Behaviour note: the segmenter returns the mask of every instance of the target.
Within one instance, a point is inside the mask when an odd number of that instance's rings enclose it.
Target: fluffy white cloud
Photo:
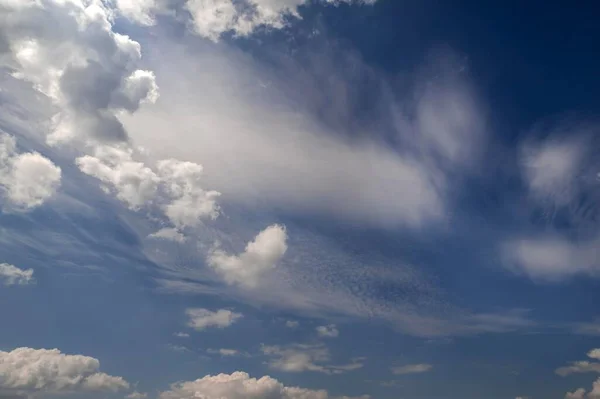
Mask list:
[[[3,0],[0,10],[0,34],[6,42],[9,52],[0,62],[13,70],[13,76],[31,82],[34,87],[51,98],[59,110],[53,120],[53,127],[48,137],[50,143],[62,142],[76,138],[85,138],[103,142],[126,139],[126,133],[118,117],[121,112],[135,112],[143,101],[156,101],[158,93],[153,72],[135,69],[141,57],[140,45],[126,36],[113,31],[113,10],[108,2],[93,0],[51,0],[16,2]]]
[[[580,388],[573,392],[569,392],[565,395],[565,399],[600,399],[600,379],[598,379],[593,383],[592,390],[586,393],[586,391],[584,388]]]
[[[201,185],[201,180],[203,169],[201,165],[195,163],[180,161],[173,159],[163,160],[158,162],[158,173],[164,186],[165,191],[172,201],[163,206],[165,214],[174,225],[179,228],[198,225],[202,219],[215,219],[219,214],[219,208],[216,202],[221,193],[214,191],[204,191]]]
[[[242,314],[233,312],[225,309],[220,309],[216,311],[212,311],[202,308],[191,308],[186,310],[186,314],[189,318],[188,322],[188,326],[198,331],[202,331],[209,327],[224,328],[228,327],[242,317]]]
[[[575,373],[586,373],[591,372],[600,373],[600,362],[592,362],[585,360],[583,361],[579,361],[571,362],[569,366],[562,367],[558,368],[555,372],[560,376],[564,376]],[[595,360],[600,360],[600,349],[594,349],[587,353],[588,357]]]
[[[77,391],[116,391],[129,388],[129,384],[121,377],[112,376],[98,371],[100,365],[97,359],[81,355],[67,355],[62,353],[57,349],[50,350],[46,349],[18,348],[10,352],[0,351],[0,389],[15,392],[34,393],[38,392],[53,393],[63,393]]]
[[[33,276],[33,269],[28,269],[24,270],[17,267],[13,265],[5,263],[0,263],[0,281],[3,280],[5,285],[25,285],[30,284],[34,281]]]
[[[40,206],[55,193],[60,184],[61,178],[61,169],[48,159],[36,152],[17,153],[15,137],[0,132],[0,186],[7,200],[17,209],[28,210]]]
[[[176,333],[173,335],[179,338],[188,338],[191,336],[188,333],[180,332]]]
[[[334,324],[330,324],[330,325],[316,327],[316,330],[319,336],[324,337],[328,337],[332,338],[337,337],[339,336],[339,332],[337,328]]]
[[[231,374],[208,375],[198,380],[178,383],[173,385],[170,390],[160,394],[160,399],[191,399],[195,398],[212,399],[294,399],[353,399],[349,397],[333,397],[323,390],[312,390],[295,387],[287,387],[278,381],[268,376],[264,376],[259,379],[251,378],[247,373],[238,371]],[[362,399],[368,399],[368,396],[361,396]]]
[[[116,146],[96,146],[94,156],[88,155],[77,158],[76,162],[82,172],[99,179],[104,185],[105,191],[114,191],[118,199],[124,202],[131,210],[138,210],[145,206],[157,205],[167,218],[177,229],[165,228],[151,235],[150,237],[168,239],[181,242],[185,239],[178,229],[200,225],[202,219],[215,219],[219,213],[219,207],[216,201],[220,194],[215,191],[204,191],[200,184],[202,172],[202,166],[194,163],[171,159],[159,161],[155,171],[144,163],[134,160],[134,151],[128,145]]]
[[[262,345],[262,353],[272,358],[268,363],[271,368],[279,371],[295,373],[307,371],[319,372],[327,374],[341,374],[345,372],[355,370],[363,367],[362,359],[354,359],[352,363],[341,365],[331,365],[327,364],[331,359],[329,351],[324,345],[318,345],[295,344],[283,347],[275,345],[275,346]]]
[[[430,371],[434,367],[429,364],[412,364],[410,365],[394,367],[391,369],[392,373],[396,375],[413,374],[422,373]]]
[[[199,35],[207,38],[216,41],[225,33],[231,32],[239,36],[246,36],[252,33],[260,26],[275,29],[280,29],[285,27],[285,17],[299,17],[298,7],[305,4],[308,0],[245,0],[241,1],[229,0],[187,0],[185,7],[191,14],[195,32]],[[323,0],[324,3],[334,4],[343,3],[374,3],[376,0]]]
[[[238,255],[230,255],[219,249],[213,250],[210,254],[207,260],[209,265],[230,284],[237,284],[248,287],[256,287],[262,274],[274,268],[276,264],[283,256],[287,250],[287,235],[285,227],[278,225],[273,225],[268,227],[257,235],[254,240],[247,244],[244,251]]]
[[[133,160],[133,151],[127,147],[97,146],[94,156],[87,155],[77,158],[76,162],[81,171],[98,179],[105,184],[105,190],[114,190],[118,199],[127,204],[130,209],[137,210],[154,199],[160,179],[153,171],[142,163]]]

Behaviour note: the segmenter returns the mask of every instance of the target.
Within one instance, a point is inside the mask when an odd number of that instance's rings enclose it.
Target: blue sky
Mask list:
[[[0,316],[0,398],[313,399],[479,399],[592,399],[600,397],[600,315],[597,311],[600,231],[599,55],[595,48],[600,35],[595,5],[532,2],[514,7],[505,3],[370,0],[0,0]]]

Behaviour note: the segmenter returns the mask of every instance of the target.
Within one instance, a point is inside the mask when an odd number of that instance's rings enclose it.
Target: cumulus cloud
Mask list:
[[[182,332],[178,332],[173,335],[179,338],[188,338],[191,336],[187,333]]]
[[[142,163],[132,160],[133,150],[127,147],[120,147],[100,146],[95,148],[95,156],[87,155],[77,158],[76,162],[82,172],[98,179],[104,184],[107,191],[114,190],[116,197],[125,203],[131,210],[137,210],[154,199],[160,179],[153,171]]]
[[[0,132],[0,188],[3,192],[4,196],[13,207],[20,210],[28,210],[38,207],[55,194],[61,180],[61,169],[47,158],[36,152],[17,153],[16,142],[14,137]]]
[[[412,364],[408,365],[393,367],[391,370],[393,374],[398,375],[411,374],[415,374],[424,373],[429,371],[434,367],[429,364]]]
[[[219,207],[216,201],[220,193],[213,191],[205,191],[200,184],[202,172],[202,166],[191,162],[187,162],[170,159],[158,161],[155,171],[143,162],[134,160],[134,152],[132,148],[126,145],[118,146],[104,146],[96,146],[94,155],[87,155],[77,158],[76,162],[82,172],[98,179],[104,184],[105,191],[113,191],[118,199],[127,204],[130,209],[135,210],[154,205],[161,209],[165,216],[177,229],[167,228],[154,233],[150,237],[168,239],[181,242],[184,238],[178,229],[198,226],[203,219],[215,219],[219,213]]]
[[[126,399],[145,399],[148,397],[147,393],[142,393],[135,391],[126,396]]]
[[[231,374],[208,375],[195,381],[182,382],[172,385],[171,390],[160,393],[160,399],[190,399],[194,398],[215,399],[225,398],[230,399],[261,399],[265,398],[276,399],[353,399],[349,397],[333,397],[323,390],[312,390],[295,387],[287,387],[278,381],[268,376],[261,377],[260,379],[252,378],[247,373],[238,371]],[[369,399],[369,396],[354,397],[354,399]]]
[[[274,346],[262,345],[262,353],[272,358],[268,363],[271,368],[279,371],[295,373],[310,371],[328,374],[341,374],[345,372],[355,370],[363,367],[362,359],[354,359],[352,363],[341,365],[331,365],[327,364],[331,359],[329,350],[323,345],[294,344],[287,346]]]
[[[600,373],[600,362],[592,362],[586,360],[580,361],[571,362],[570,365],[556,369],[555,373],[561,376],[566,376],[575,373],[586,373],[591,372]],[[593,349],[588,352],[587,356],[592,359],[596,360],[600,360],[600,349]]]
[[[586,391],[583,387],[578,389],[573,392],[569,392],[565,395],[565,399],[596,399],[600,398],[600,379],[598,379],[593,383],[592,390],[586,393]]]
[[[225,309],[220,309],[216,311],[212,311],[202,308],[191,308],[186,310],[186,314],[188,317],[188,326],[198,331],[202,331],[210,327],[223,328],[229,327],[231,325],[239,319],[243,317],[242,314],[233,312]]]
[[[36,393],[40,392],[49,393],[64,393],[76,391],[116,391],[130,388],[129,384],[121,377],[112,376],[99,371],[100,363],[96,358],[80,355],[67,355],[62,353],[57,349],[44,349],[18,348],[8,352],[0,351],[0,389],[11,392]]]
[[[79,138],[102,142],[127,140],[127,135],[117,115],[124,112],[135,112],[143,102],[156,100],[158,93],[153,72],[135,69],[141,58],[140,44],[126,36],[113,31],[113,11],[107,2],[76,0],[72,1],[46,0],[47,1],[4,2],[0,11],[0,34],[7,44],[9,52],[2,60],[2,64],[12,70],[15,77],[31,82],[35,88],[49,97],[58,108],[58,112],[53,119],[53,125],[48,137],[48,143],[58,143]]]
[[[0,280],[3,280],[5,285],[25,285],[30,284],[34,282],[33,275],[33,269],[21,269],[13,265],[5,263],[0,263]]]
[[[319,336],[324,337],[334,338],[339,336],[339,332],[335,324],[331,324],[329,325],[316,327],[316,330]]]
[[[248,243],[242,253],[238,255],[230,255],[219,249],[216,249],[211,252],[207,260],[208,264],[229,284],[237,284],[248,287],[257,287],[261,275],[275,267],[277,262],[281,259],[287,250],[287,233],[285,227],[280,225],[273,225],[268,227],[257,235],[254,240]]]

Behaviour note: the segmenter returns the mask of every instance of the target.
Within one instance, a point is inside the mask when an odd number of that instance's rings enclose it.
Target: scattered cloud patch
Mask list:
[[[220,355],[224,357],[230,357],[237,356],[241,355],[241,352],[237,350],[233,349],[228,349],[223,348],[219,349],[208,349],[207,352],[211,354],[216,354]]]
[[[260,379],[252,378],[245,372],[238,371],[231,374],[208,375],[197,380],[178,383],[171,386],[171,390],[160,393],[160,399],[191,399],[195,398],[212,399],[261,399],[265,398],[274,399],[354,399],[349,397],[333,397],[323,390],[312,390],[295,387],[287,387],[278,381],[268,376],[261,377]],[[369,396],[354,397],[355,399],[369,399]]]
[[[248,243],[242,253],[238,255],[230,255],[219,249],[213,250],[207,259],[208,263],[227,283],[240,285],[253,288],[257,286],[262,275],[275,267],[278,261],[283,257],[287,250],[287,233],[285,227],[278,225],[271,225],[257,235],[254,240]]]
[[[363,367],[362,359],[356,359],[351,363],[343,365],[331,365],[327,364],[331,359],[329,351],[325,346],[321,345],[294,344],[287,346],[272,346],[262,345],[262,353],[272,358],[268,363],[270,367],[276,370],[285,372],[296,373],[308,371],[318,372],[328,374],[339,374],[358,369]]]
[[[183,332],[178,332],[174,334],[175,337],[182,338],[188,338],[191,336],[187,333]]]
[[[13,265],[5,263],[0,263],[0,281],[4,281],[4,285],[10,286],[11,285],[26,285],[31,284],[35,281],[33,277],[34,269],[21,269]]]
[[[432,370],[433,366],[429,364],[412,364],[408,365],[393,367],[391,370],[393,374],[397,375],[414,374],[418,374],[428,372]]]
[[[61,353],[58,349],[35,349],[22,347],[8,352],[0,351],[0,390],[17,393],[34,394],[40,393],[55,394],[83,391],[116,391],[129,389],[129,385],[122,377],[112,376],[99,371],[100,363],[96,358],[80,355],[69,355]]]
[[[174,228],[163,228],[153,233],[148,236],[149,238],[162,239],[176,242],[181,243],[185,242],[186,238],[181,232]]]
[[[0,132],[0,189],[3,195],[15,209],[26,211],[38,207],[55,194],[61,182],[61,169],[47,158],[36,152],[17,153],[15,137]]]
[[[293,329],[298,328],[300,323],[298,321],[288,320],[287,320],[285,324],[286,327],[289,328]]]
[[[243,317],[242,314],[233,312],[229,310],[223,309],[212,311],[202,308],[191,308],[186,310],[186,314],[188,318],[188,326],[199,332],[211,327],[220,328],[225,328],[230,326],[239,319]]]
[[[331,324],[329,325],[316,327],[316,330],[319,336],[321,337],[334,338],[339,336],[339,331],[336,326],[337,325]]]
[[[135,391],[126,396],[126,399],[145,399],[149,396],[148,395],[147,393],[141,393],[137,391]]]

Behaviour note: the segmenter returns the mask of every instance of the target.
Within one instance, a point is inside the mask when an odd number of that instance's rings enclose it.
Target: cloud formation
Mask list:
[[[327,364],[331,359],[329,350],[323,345],[294,344],[286,346],[273,346],[263,345],[261,349],[264,354],[272,358],[269,362],[269,367],[279,371],[294,373],[309,371],[318,372],[328,374],[339,374],[358,369],[363,367],[362,359],[355,359],[352,363],[341,365],[331,365]]]
[[[411,365],[398,366],[391,369],[392,373],[396,375],[415,374],[424,373],[429,371],[434,367],[430,364],[409,364]]]
[[[278,381],[268,376],[261,377],[260,379],[252,378],[245,372],[238,371],[231,374],[208,375],[197,380],[178,383],[173,385],[170,390],[160,394],[160,399],[191,399],[195,398],[212,399],[262,399],[266,398],[273,399],[353,399],[349,397],[333,397],[323,390],[312,390],[295,387],[287,387]],[[354,399],[369,399],[369,396],[354,397]]]
[[[339,331],[336,326],[337,325],[331,324],[329,325],[316,327],[316,330],[319,336],[323,337],[334,338],[339,336]]]
[[[16,138],[0,132],[0,189],[4,197],[14,209],[25,211],[38,207],[54,195],[61,182],[61,169],[50,160],[36,152],[17,153]]]
[[[207,261],[208,265],[214,269],[228,284],[236,284],[252,288],[257,286],[262,275],[275,267],[278,261],[283,257],[287,250],[287,233],[285,227],[280,225],[271,225],[262,231],[255,237],[253,241],[249,242],[242,253],[238,255],[230,255],[219,249],[213,250],[209,255]]]
[[[18,348],[8,352],[0,351],[0,389],[18,393],[65,393],[77,391],[115,391],[129,389],[129,384],[121,377],[112,376],[99,371],[100,363],[96,358],[80,355],[67,355],[62,353],[57,349],[44,349]]]
[[[5,285],[25,285],[30,284],[34,282],[33,273],[33,269],[21,269],[13,265],[5,263],[0,263],[0,281],[3,280]]]
[[[233,312],[225,309],[220,309],[216,311],[212,311],[202,308],[191,308],[186,310],[186,314],[188,318],[188,326],[198,331],[202,331],[210,327],[223,328],[229,327],[231,325],[239,319],[243,317],[242,314]]]
[[[44,1],[3,2],[0,11],[0,36],[7,45],[8,55],[3,58],[3,65],[12,70],[13,76],[32,83],[36,89],[48,96],[58,109],[48,136],[48,142],[54,144],[77,139],[104,142],[124,141],[128,138],[118,116],[124,112],[135,112],[142,102],[156,100],[158,93],[153,72],[135,69],[141,58],[140,44],[126,36],[113,31],[113,13],[107,2],[75,0],[71,1],[46,0]]]

